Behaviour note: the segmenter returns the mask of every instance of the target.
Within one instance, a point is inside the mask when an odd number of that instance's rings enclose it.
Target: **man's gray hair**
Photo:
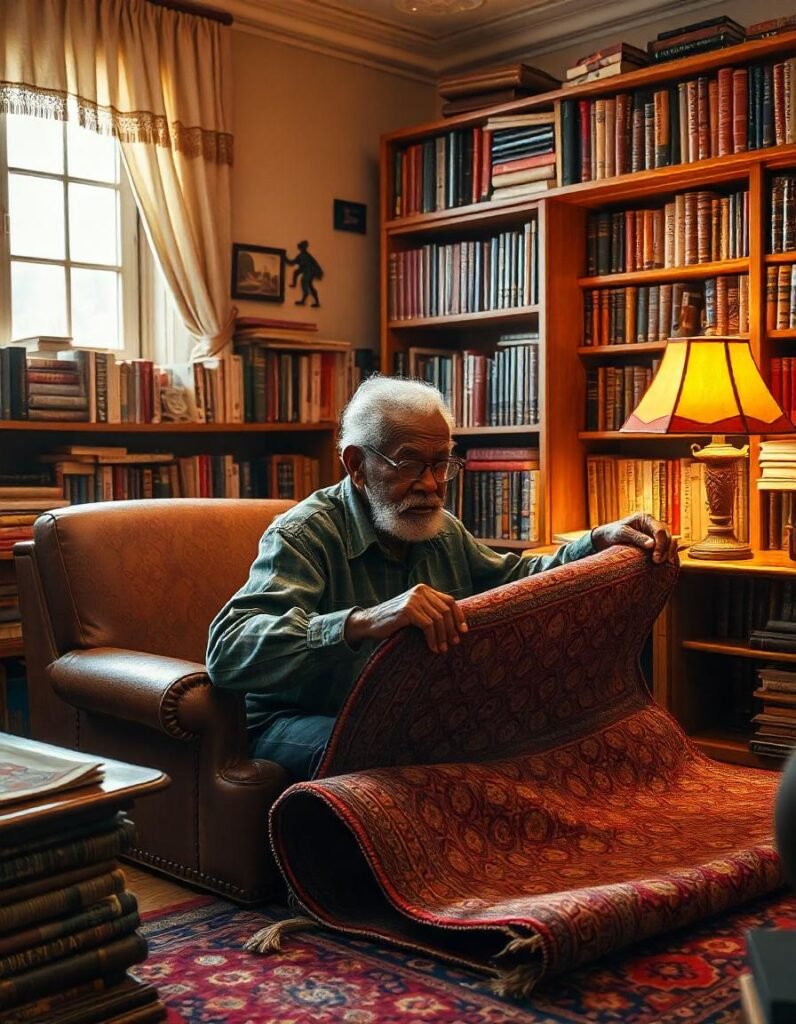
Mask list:
[[[422,380],[390,377],[374,375],[361,383],[342,413],[338,444],[340,454],[350,445],[380,447],[387,439],[395,426],[417,415],[428,415],[439,412],[447,422],[452,432],[454,425],[454,419],[438,388]]]

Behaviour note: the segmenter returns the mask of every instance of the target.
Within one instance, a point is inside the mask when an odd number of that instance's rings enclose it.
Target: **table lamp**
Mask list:
[[[748,444],[739,449],[725,441],[725,435],[793,433],[795,428],[769,391],[760,374],[746,338],[701,336],[669,339],[661,364],[649,388],[620,431],[658,434],[713,435],[710,443],[703,447],[691,445],[693,457],[705,463],[705,479],[710,524],[706,538],[689,548],[689,557],[701,559],[743,559],[752,557],[752,548],[736,539],[732,516],[738,462],[748,456]]]

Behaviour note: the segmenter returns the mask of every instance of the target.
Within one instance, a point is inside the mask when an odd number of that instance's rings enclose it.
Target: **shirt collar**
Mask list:
[[[369,516],[368,511],[360,495],[352,483],[350,476],[346,476],[341,485],[341,490],[346,528],[346,536],[347,552],[349,559],[355,558],[364,552],[371,544],[378,543],[378,539]]]

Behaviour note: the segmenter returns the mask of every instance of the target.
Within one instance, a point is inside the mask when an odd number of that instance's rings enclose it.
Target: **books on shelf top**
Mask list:
[[[556,90],[560,85],[560,81],[544,71],[523,63],[517,63],[465,72],[461,72],[443,76],[438,83],[438,93],[447,100],[499,89],[522,88],[531,93],[536,93]]]
[[[250,316],[237,316],[235,320],[235,332],[242,332],[262,329],[271,330],[313,331],[318,331],[317,323]]]
[[[32,336],[14,340],[12,343],[13,346],[23,347],[30,352],[37,349],[43,352],[56,352],[62,350],[72,349],[73,343],[72,336],[39,335],[41,336]]]
[[[81,756],[61,756],[28,744],[24,739],[6,734],[0,734],[0,806],[70,789],[100,783],[104,777],[102,761]]]
[[[253,328],[242,333],[236,332],[234,336],[234,343],[236,347],[247,345],[256,345],[262,347],[276,347],[290,349],[303,348],[307,349],[349,351],[352,346],[350,341],[321,338],[309,336],[307,332],[279,329]]]

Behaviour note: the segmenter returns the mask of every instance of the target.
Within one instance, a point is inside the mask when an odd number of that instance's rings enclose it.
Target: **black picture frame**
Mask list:
[[[367,234],[367,204],[339,199],[333,199],[333,226],[335,230],[345,231],[362,234]]]
[[[266,302],[284,303],[286,249],[238,243],[234,243],[232,249],[231,292],[232,298]]]

